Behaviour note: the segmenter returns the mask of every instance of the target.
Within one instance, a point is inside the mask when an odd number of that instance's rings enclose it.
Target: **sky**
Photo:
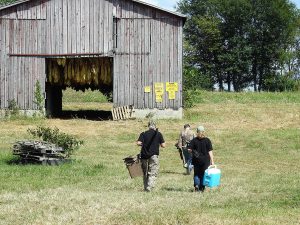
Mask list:
[[[178,0],[141,0],[147,2],[151,4],[155,5],[168,10],[175,11],[175,9],[174,8]],[[298,7],[296,8],[300,8],[300,0],[289,0],[292,2]]]

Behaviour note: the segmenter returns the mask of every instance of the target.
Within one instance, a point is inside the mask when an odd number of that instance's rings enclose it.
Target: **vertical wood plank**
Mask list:
[[[105,12],[104,14],[105,8],[105,1],[102,0],[101,3],[101,7],[99,9],[99,21],[100,23],[98,27],[99,47],[99,52],[105,53],[104,48],[104,44],[105,40],[104,37],[105,33],[104,24]]]
[[[179,23],[177,24],[179,25],[178,28],[178,77],[180,81],[179,88],[179,92],[180,94],[178,100],[177,107],[182,107],[182,96],[183,92],[182,87],[182,67],[183,51],[182,47],[183,41],[183,37],[182,26],[183,28],[182,20],[178,20]]]
[[[89,31],[88,29],[89,37],[89,44],[88,48],[89,50],[87,51],[92,52],[96,52],[94,48],[94,27],[95,21],[94,23],[95,13],[94,4],[94,0],[90,0],[89,3],[89,12],[90,10],[89,17]]]
[[[1,108],[4,108],[5,106],[5,88],[6,84],[4,75],[5,73],[5,52],[4,44],[5,42],[5,32],[0,32],[0,60],[1,64],[0,69],[0,104]],[[0,30],[5,30],[4,20],[2,19],[0,19]]]
[[[113,51],[113,5],[111,0],[109,0],[108,3],[108,36],[109,38],[108,43],[109,41],[108,46],[108,51],[111,52]]]
[[[104,34],[103,37],[103,50],[105,54],[105,56],[108,52],[108,43],[109,43],[107,35],[108,33],[108,5],[107,1],[104,1],[103,4],[103,33]]]
[[[77,53],[81,53],[82,52],[81,43],[82,39],[81,41],[81,35],[80,37],[81,31],[81,25],[82,27],[81,20],[81,0],[75,0],[75,8],[76,28],[75,27],[76,31],[76,51]]]
[[[61,3],[62,11],[62,44],[62,52],[65,53],[63,54],[68,53],[68,37],[69,29],[68,18],[69,14],[67,1],[66,0],[62,0],[62,5]]]
[[[174,19],[171,19],[170,22],[170,28],[169,32],[170,40],[169,51],[170,55],[169,60],[169,81],[172,82],[176,82],[179,80],[175,79],[174,72]],[[174,106],[175,100],[168,100],[170,101],[169,106],[170,108],[174,108]],[[176,96],[175,97],[176,99]]]

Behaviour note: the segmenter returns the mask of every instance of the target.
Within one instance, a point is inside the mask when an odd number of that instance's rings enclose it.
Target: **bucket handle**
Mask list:
[[[217,165],[215,164],[213,165],[211,165],[207,168],[209,169],[213,168],[217,169]]]

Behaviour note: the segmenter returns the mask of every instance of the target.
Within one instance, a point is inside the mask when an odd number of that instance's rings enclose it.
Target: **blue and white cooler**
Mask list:
[[[208,167],[209,168],[205,170],[203,181],[203,185],[209,187],[215,187],[220,185],[221,172],[220,169],[218,169],[216,165],[212,165]]]

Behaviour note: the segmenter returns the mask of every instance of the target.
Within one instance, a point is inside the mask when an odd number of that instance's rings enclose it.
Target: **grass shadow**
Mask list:
[[[159,173],[164,174],[171,174],[186,175],[191,175],[186,173],[187,172],[178,172],[167,170],[166,171],[162,171]]]
[[[185,188],[181,187],[163,187],[162,190],[172,192],[191,192]]]
[[[110,120],[112,119],[112,115],[111,111],[99,110],[77,110],[79,111],[73,110],[64,110],[58,115],[52,116],[52,118],[58,118],[67,120],[76,118],[77,119],[82,119],[94,121],[101,121]]]
[[[71,159],[49,160],[39,161],[29,159],[25,159],[19,158],[16,157],[16,158],[5,159],[4,162],[8,165],[39,165],[58,166],[64,164],[69,164],[75,161]]]

